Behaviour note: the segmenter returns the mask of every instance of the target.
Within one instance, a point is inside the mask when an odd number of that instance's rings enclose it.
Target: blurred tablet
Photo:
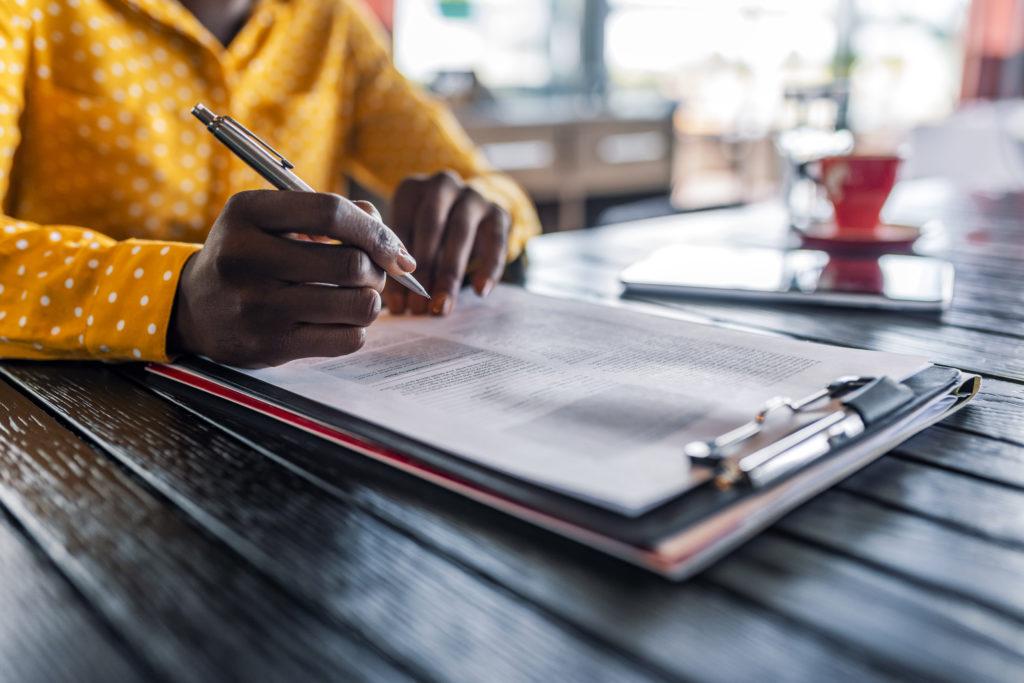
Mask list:
[[[954,267],[946,261],[928,257],[888,254],[870,258],[834,255],[821,251],[675,245],[660,250],[623,271],[620,277],[628,293],[721,298],[899,310],[940,311],[948,308],[952,300]]]

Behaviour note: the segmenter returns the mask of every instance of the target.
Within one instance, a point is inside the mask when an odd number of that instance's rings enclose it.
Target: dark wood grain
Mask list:
[[[565,594],[557,578],[567,572],[571,564],[564,561],[558,562],[558,570],[549,574],[543,560],[552,550],[534,551],[524,558],[521,550],[512,557],[494,550],[495,541],[486,538],[486,531],[472,529],[472,525],[462,520],[470,515],[465,510],[453,515],[446,526],[437,525],[435,515],[378,493],[371,497],[363,493],[381,512],[429,537],[429,542],[442,545],[468,562],[473,562],[522,593],[547,604],[549,608],[571,610],[587,609],[592,612],[584,617],[592,623],[609,623],[606,615],[592,614],[599,610],[604,595],[615,595],[616,578],[603,577],[601,569],[589,568],[586,583],[577,578],[573,582],[578,591],[585,591],[586,600],[578,600],[565,607]],[[921,624],[927,623],[931,627],[952,629],[952,637],[956,636],[963,610],[973,609],[969,601],[944,599],[927,600],[917,607],[910,618],[920,635]],[[870,643],[870,634],[852,633],[843,637],[853,641],[866,651],[861,654],[881,667],[898,669],[922,658],[927,650],[920,649],[915,653],[895,653],[888,642]],[[670,613],[674,599],[680,599],[689,607],[694,596],[688,593],[681,598],[672,587],[659,590],[660,586],[649,581],[631,581],[630,601],[643,611],[645,625],[649,627],[651,620],[644,604],[650,595],[651,602]],[[954,534],[934,537],[927,550],[934,555],[951,555],[944,568],[948,572],[970,572],[972,558],[954,552],[959,538]],[[999,614],[989,614],[983,609],[978,612],[1001,629],[1003,644],[995,647],[994,662],[1002,662],[1008,642],[1013,644],[1019,633],[1020,624]],[[904,536],[896,534],[885,543],[876,543],[874,549],[878,555],[898,557],[906,548]],[[867,610],[885,607],[890,599],[889,592],[856,596],[855,603]],[[885,572],[864,571],[876,581],[884,581],[890,590],[897,590],[902,581],[884,576]],[[989,557],[1002,556],[1020,565],[1020,556],[999,546],[990,546]],[[732,590],[739,590],[726,578],[720,578],[718,568],[709,571],[704,582],[721,583]],[[915,674],[932,676],[944,670],[948,663],[944,660],[935,665],[929,664]],[[323,476],[330,476],[316,465],[314,453],[300,463]],[[840,506],[831,522],[835,527],[847,515],[858,510],[854,507],[848,510]],[[910,575],[919,583],[926,583],[934,568],[929,567]],[[743,563],[746,553],[742,551],[729,560],[727,564]],[[296,458],[301,446],[297,444],[287,449],[290,458]],[[952,670],[962,673],[971,670],[969,666]],[[224,416],[216,415],[216,422],[225,424]],[[481,557],[489,558],[494,561],[481,565]],[[561,590],[555,595],[544,592],[553,588]],[[716,623],[722,624],[723,615],[716,615]],[[486,520],[489,529],[498,520]],[[978,596],[967,594],[969,600],[977,600]],[[481,547],[487,547],[488,553],[479,553]],[[917,597],[922,598],[928,591],[920,591]],[[927,525],[928,521],[912,518]],[[886,509],[874,507],[884,514]],[[827,590],[822,585],[815,590]],[[913,570],[911,565],[901,569]]]
[[[13,520],[6,515],[0,515],[0,644],[0,680],[24,683],[78,683],[82,681],[143,681],[152,678],[153,672],[131,659],[130,655],[43,555],[29,545],[26,538],[15,529]],[[0,424],[0,434],[6,433],[11,424]]]
[[[1024,591],[1014,590],[1024,573],[1024,554],[959,529],[935,523],[930,519],[882,505],[850,492],[840,490],[821,496],[780,522],[778,528],[801,540],[812,541],[822,547],[900,575],[907,580],[953,594],[1019,620],[1024,622]]]
[[[1024,263],[1024,243],[1021,239],[1021,228],[1024,211],[1020,192],[997,198],[962,192],[947,183],[939,181],[918,181],[899,185],[886,206],[885,216],[889,221],[920,225],[935,223],[941,227],[942,239],[938,249],[943,255],[954,259],[967,255],[985,259],[990,262],[1019,267]]]
[[[4,422],[4,448],[0,450],[0,501],[76,587],[152,668],[174,680],[298,680],[310,677],[401,678],[399,671],[339,626],[328,624],[283,598],[281,591],[252,573],[232,555],[185,522],[179,514],[17,392],[0,381],[0,411],[8,416]]]
[[[676,586],[585,549],[576,548],[533,528],[443,492],[426,488],[414,480],[401,486],[386,468],[329,447],[310,448],[309,441],[290,429],[278,427],[254,433],[221,403],[200,399],[192,405],[203,407],[195,414],[160,401],[112,373],[99,383],[92,367],[76,382],[76,373],[64,370],[57,390],[52,366],[20,366],[8,370],[61,413],[69,416],[106,445],[119,442],[178,453],[180,446],[167,446],[180,430],[188,435],[187,448],[197,439],[226,460],[248,462],[234,441],[223,437],[222,430],[234,431],[254,449],[273,459],[283,457],[303,472],[307,480],[339,500],[366,511],[453,562],[515,592],[607,647],[628,651],[657,671],[705,680],[732,680],[752,674],[783,677],[790,667],[789,655],[796,652],[817,670],[842,679],[880,676],[805,629],[794,628],[785,620],[745,605],[709,584]],[[322,539],[323,557],[313,561],[325,565],[338,561],[329,539]],[[448,595],[448,611],[466,617],[460,597]],[[700,625],[710,617],[729,628],[711,632]],[[117,416],[126,403],[134,406],[131,424]],[[253,474],[262,479],[272,476],[267,468],[259,465]],[[740,658],[729,643],[739,639],[745,644]],[[150,421],[161,426],[161,434],[149,434],[146,426]],[[370,562],[380,547],[361,547]],[[476,614],[484,623],[502,616]],[[218,427],[196,422],[200,414]],[[306,576],[310,570],[300,568],[295,576]]]
[[[1024,505],[1020,490],[1024,410],[1024,213],[979,217],[974,202],[945,194],[945,204],[908,193],[890,208],[892,214],[911,223],[943,216],[942,238],[928,245],[928,252],[952,260],[959,277],[953,308],[939,317],[691,300],[646,300],[695,320],[840,345],[922,355],[933,361],[983,373],[988,377],[978,401],[942,426],[912,439],[890,456],[779,524],[779,528],[708,572],[705,578],[819,631],[859,647],[869,662],[886,669],[908,662],[928,668],[907,674],[954,680],[977,675],[976,665],[987,660],[987,675],[1001,680],[1022,666],[1011,657],[1022,652],[1019,601],[999,598],[1020,578]],[[532,245],[528,287],[554,294],[574,294],[605,301],[618,299],[622,290],[617,281],[620,269],[660,246],[680,242],[771,244],[772,225],[752,227],[761,220],[757,211],[743,210],[695,219],[668,219],[598,231],[584,236],[562,236]],[[966,664],[961,654],[968,641],[991,643],[991,650]],[[934,644],[943,642],[955,653],[924,660]],[[971,635],[958,630],[965,623],[982,627]],[[884,625],[873,625],[871,615],[884,615]]]
[[[944,422],[945,426],[973,433],[988,438],[1001,440],[1019,445],[1024,445],[1024,385],[986,378],[982,391],[971,404]]]
[[[268,453],[280,453],[325,488],[342,496],[419,539],[421,543],[469,567],[596,638],[632,652],[661,667],[694,680],[729,681],[746,678],[803,679],[825,676],[830,680],[880,680],[884,673],[848,656],[844,648],[769,612],[751,605],[701,577],[682,585],[673,585],[643,572],[443,491],[426,488],[417,480],[383,471],[379,465],[327,449],[310,449],[308,440],[288,429],[254,433],[250,425],[236,421],[238,416],[214,404],[203,404],[202,415]],[[812,675],[793,670],[792,658],[798,658]]]
[[[950,525],[981,537],[1004,543],[1016,552],[1024,552],[1024,492],[1017,488],[1002,485],[919,463],[895,458],[884,458],[839,485],[841,489],[855,492],[864,497]]]
[[[622,571],[590,565],[573,572],[578,563],[556,557],[554,565],[550,559],[553,549],[529,547],[491,533],[503,521],[495,515],[484,515],[481,527],[470,523],[473,505],[452,503],[456,509],[440,518],[436,495],[429,497],[436,509],[426,509],[369,486],[360,486],[359,497],[383,516],[414,531],[429,543],[442,547],[523,594],[593,629],[606,631],[604,637],[618,640],[629,639],[634,630],[621,628],[621,615],[613,618],[614,606],[621,604]],[[688,587],[671,587],[645,577],[630,578],[629,604],[641,613],[645,637],[641,644],[625,643],[633,647],[654,646],[653,657],[663,652],[659,634],[668,640],[673,637],[717,653],[723,645],[715,636],[724,630],[734,638],[738,632],[725,613],[711,611],[705,587],[709,584],[734,594],[738,588],[715,567]],[[897,568],[919,584],[927,584],[935,577],[935,567],[916,567],[905,562],[899,566],[878,564],[874,556],[906,557],[906,538],[898,533],[878,541],[859,559],[881,569],[864,571],[896,591],[904,579],[884,576]],[[973,593],[963,584],[962,600],[937,599],[914,613],[901,627],[913,630],[955,628],[961,617],[960,609],[971,609],[971,601],[983,604],[992,593]],[[841,639],[864,650],[857,656],[882,670],[915,669],[915,675],[931,677],[943,667],[916,661],[926,653],[921,649],[912,656],[896,656],[888,642],[869,643],[869,634],[849,633]],[[972,557],[957,552],[958,535],[937,533],[916,548],[936,556],[949,556],[940,571],[973,575]],[[328,482],[339,475],[330,471],[329,460],[311,453],[300,438],[286,447],[261,437],[265,448],[286,453],[293,462]],[[1020,635],[1020,623],[982,608],[978,612],[1002,628],[1003,645],[996,647],[997,661],[1003,656],[1007,641],[1011,643]],[[694,637],[688,628],[683,639],[678,632],[690,624],[697,604],[703,612],[698,624],[713,615],[717,633]],[[833,516],[822,523],[825,528],[841,526],[846,517],[868,503],[854,498],[849,506],[840,503],[828,511]],[[1022,565],[1024,555],[997,545],[988,546],[989,558],[1003,557],[1010,568]],[[855,603],[865,609],[884,608],[888,593],[858,595]],[[782,622],[776,622],[777,635],[787,634],[789,653],[807,638],[794,638],[791,625],[782,631]],[[773,658],[734,656],[734,665],[748,666],[755,662],[774,662]],[[876,512],[935,526],[917,517],[874,506]],[[229,414],[215,414],[210,419],[227,427],[233,423]],[[745,564],[746,552],[741,550],[725,564]],[[763,642],[756,631],[745,642],[752,650]],[[682,622],[672,605],[678,605],[688,619]],[[751,631],[752,616],[747,616],[744,632]],[[811,622],[806,629],[817,633],[820,625]],[[652,612],[665,613],[664,619],[651,619]],[[570,572],[571,589],[565,585],[566,574]],[[803,589],[826,591],[821,585]],[[756,614],[759,627],[765,616]],[[286,429],[274,436],[285,438]],[[521,530],[528,538],[537,534]],[[702,679],[710,674],[701,669]]]
[[[664,657],[663,643],[673,638],[696,645],[690,655],[704,665],[688,664],[682,673],[709,675],[709,668],[732,675],[750,668],[757,659],[731,657],[734,667],[723,669],[713,656],[696,657],[704,648],[721,653],[725,647],[719,630],[696,639],[687,626],[700,623],[714,615],[715,623],[722,624],[730,613],[743,616],[744,630],[751,642],[767,652],[773,638],[787,640],[791,653],[799,642],[808,652],[827,652],[828,640],[839,640],[857,646],[857,663],[835,659],[839,672],[890,671],[932,676],[943,668],[919,662],[919,655],[898,657],[887,638],[876,642],[858,631],[831,633],[825,642],[812,635],[820,630],[820,624],[812,620],[798,630],[772,612],[794,620],[798,616],[775,605],[762,603],[762,610],[753,610],[729,596],[736,593],[746,600],[752,599],[731,573],[720,574],[720,568],[713,569],[702,581],[683,587],[669,586],[663,582],[582,553],[582,557],[552,549],[548,541],[532,544],[538,533],[524,530],[525,542],[493,533],[510,524],[490,513],[476,512],[484,517],[479,528],[466,520],[474,516],[475,505],[451,501],[456,510],[446,517],[438,513],[436,504],[439,496],[428,493],[419,505],[411,504],[408,497],[398,497],[386,487],[376,487],[325,471],[323,453],[309,452],[297,458],[298,443],[268,443],[263,436],[263,448],[284,453],[306,471],[324,481],[323,486],[356,498],[364,506],[369,505],[380,517],[415,534],[423,546],[435,548],[516,591],[601,638],[609,639],[621,647],[631,646],[655,658]],[[943,637],[965,637],[954,626],[971,603],[948,598],[913,603],[912,619],[946,632]],[[104,400],[104,393],[96,391],[95,381],[89,396],[77,396],[65,389],[48,393],[46,387],[52,384],[53,372],[33,367],[34,389],[45,395],[63,394],[76,411],[87,414],[82,402]],[[137,393],[131,387],[115,383],[105,400],[117,398],[136,404],[153,398]],[[875,543],[875,556],[896,557],[907,540],[897,533],[886,543]],[[874,582],[880,581],[894,591],[899,581],[873,568],[851,563]],[[866,607],[885,607],[892,597],[884,591],[874,595],[858,595],[855,602]],[[1012,631],[984,657],[992,657],[993,668],[1003,661],[1007,642],[1017,635]],[[1007,627],[1005,615],[991,615],[983,606],[980,611],[990,628]],[[899,569],[909,571],[918,584],[927,584],[930,578],[910,566]],[[806,592],[826,591],[826,587],[802,577],[808,584],[799,589]],[[849,513],[842,505],[827,522],[836,525]],[[745,571],[763,572],[759,555]],[[96,424],[97,430],[110,429],[110,414]],[[770,672],[778,661],[768,657],[760,670]],[[746,551],[741,551],[732,562],[747,566]],[[620,593],[624,580],[632,587],[627,601]],[[936,542],[928,549],[934,553],[951,548]],[[654,621],[650,614],[664,611],[665,617]],[[231,424],[225,417],[217,414],[216,423]],[[1005,549],[996,545],[989,554],[996,555]],[[74,384],[73,378],[65,371],[64,382]],[[624,618],[637,628],[622,628]],[[673,604],[686,605],[684,610],[672,609]],[[986,595],[975,601],[984,606]],[[966,669],[944,669],[963,673]],[[637,633],[643,636],[633,643]]]
[[[1024,446],[1000,440],[939,426],[921,433],[902,445],[895,451],[895,455],[923,463],[927,463],[1024,490]]]
[[[712,571],[717,579],[751,599],[860,649],[864,656],[891,670],[909,667],[902,675],[936,681],[1007,680],[1024,669],[1024,624],[964,600],[942,595],[820,549],[783,538],[755,539],[741,553],[746,562],[723,562]]]
[[[638,667],[629,658],[563,629],[533,609],[439,556],[424,551],[417,540],[362,512],[272,458],[240,444],[229,436],[108,371],[101,382],[92,367],[7,366],[5,372],[90,436],[114,457],[188,514],[205,529],[304,604],[318,604],[326,614],[346,624],[358,624],[361,632],[374,646],[431,677],[446,680],[480,680],[493,676],[500,680],[631,680],[659,677],[658,667]]]
[[[586,570],[589,579],[584,584],[576,577],[573,582],[577,589],[585,587],[589,598],[584,602],[590,613],[580,616],[575,604],[566,606],[560,578],[574,564],[558,558],[556,571],[544,564],[543,557],[553,551],[519,549],[514,553],[500,551],[504,539],[489,538],[488,530],[501,523],[500,518],[485,517],[483,526],[478,529],[464,520],[473,516],[473,505],[463,505],[449,517],[439,520],[437,511],[394,498],[392,493],[361,484],[356,489],[361,500],[370,504],[381,515],[419,535],[427,543],[442,547],[509,586],[552,609],[578,620],[588,628],[599,630],[612,623],[616,627],[603,637],[622,640],[621,617],[613,618],[611,610],[602,614],[604,595],[614,596],[615,604],[620,603],[617,588],[622,586],[622,575],[618,572],[606,575],[591,563]],[[281,430],[272,435],[260,435],[262,446],[270,451],[288,453],[288,458],[318,478],[329,481],[339,475],[330,471],[331,460],[310,449],[303,438],[284,444],[289,430]],[[695,603],[693,594],[679,595],[679,589],[648,579],[629,580],[631,588],[630,602],[646,616],[652,609],[671,610],[671,604],[685,604],[688,608]],[[958,613],[937,601],[929,613],[929,624],[942,624],[959,620]],[[215,407],[206,405],[203,410],[215,423],[228,427],[232,425],[231,414],[217,413]],[[943,545],[951,537],[938,535],[929,550],[935,554],[948,553],[955,546]],[[902,553],[904,540],[898,535],[888,540],[893,544],[888,550],[895,555]],[[858,597],[859,603],[869,608],[876,600],[885,600],[883,595]],[[994,556],[1001,552],[1011,559],[1018,559],[1014,552],[995,546],[990,554]],[[718,584],[717,570],[713,569],[707,574],[703,583]],[[889,653],[870,652],[877,661],[886,662]],[[837,525],[848,512],[839,509],[832,523]],[[970,571],[970,566],[961,555],[956,555],[961,561],[960,571]],[[923,571],[920,576],[910,575],[918,582],[927,584],[928,576]],[[876,543],[875,552],[886,555],[885,543]],[[742,562],[745,553],[741,552],[729,562]],[[954,559],[946,563],[946,569],[954,569],[958,562]],[[428,499],[436,505],[439,496],[430,495]],[[717,614],[716,623],[722,623],[726,617]],[[641,597],[637,596],[639,586],[645,586]],[[1004,618],[998,614],[991,617],[998,622]],[[479,553],[480,547],[486,547],[489,552]],[[928,668],[918,673],[934,673]],[[790,649],[796,641],[790,636]],[[482,557],[489,558],[491,562],[481,562]],[[552,588],[560,589],[557,594],[550,592]],[[1005,638],[1015,638],[1014,631]],[[971,600],[980,596],[966,595]],[[245,431],[240,424],[236,430]]]

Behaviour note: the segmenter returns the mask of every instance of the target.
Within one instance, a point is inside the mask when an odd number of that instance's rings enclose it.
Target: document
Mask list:
[[[694,482],[683,449],[689,441],[712,438],[749,420],[766,400],[780,394],[800,399],[843,375],[889,375],[901,381],[929,365],[922,358],[828,346],[708,326],[613,307],[541,296],[511,286],[500,286],[484,301],[467,294],[454,314],[446,318],[384,315],[370,328],[366,347],[348,357],[308,359],[269,369],[240,371],[260,380],[423,442],[458,457],[633,517],[689,489]]]

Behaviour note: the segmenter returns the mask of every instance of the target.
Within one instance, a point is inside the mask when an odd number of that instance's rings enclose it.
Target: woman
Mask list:
[[[0,194],[4,199],[0,228],[0,358],[162,359],[185,351],[240,365],[275,365],[298,357],[339,355],[358,349],[383,300],[392,312],[449,313],[467,274],[477,294],[485,295],[539,225],[528,200],[509,180],[490,171],[447,112],[414,89],[394,69],[381,36],[361,5],[343,0],[0,0]],[[320,189],[341,192],[346,173],[379,193],[391,194],[394,234],[340,196],[269,191],[264,181],[205,132],[187,113],[199,100],[244,122],[292,161],[305,181]],[[413,270],[434,298],[415,297],[383,276]],[[339,247],[285,239],[288,232],[334,236],[346,245]],[[335,283],[334,289],[304,283]]]

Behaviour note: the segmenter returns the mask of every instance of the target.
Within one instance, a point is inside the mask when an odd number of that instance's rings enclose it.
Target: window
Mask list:
[[[498,93],[604,92],[619,100],[655,95],[680,103],[680,128],[696,132],[765,131],[788,126],[786,91],[842,86],[850,93],[849,121],[855,129],[904,128],[948,115],[957,100],[962,65],[961,38],[969,0],[395,0],[395,48],[397,65],[413,79],[429,84],[441,72],[473,73],[484,87]]]
[[[408,77],[423,83],[429,83],[441,72],[474,72],[483,86],[492,90],[535,90],[548,91],[571,90],[579,87],[581,64],[580,38],[584,19],[585,0],[397,0],[395,8],[395,59],[398,66]]]
[[[786,89],[822,87],[849,78],[850,121],[855,129],[906,127],[948,114],[955,102],[960,81],[960,34],[969,0],[640,0],[609,0],[605,32],[605,53],[610,90],[622,92],[653,90],[682,103],[680,121],[685,130],[719,132],[741,129],[767,129],[783,124]]]
[[[968,7],[968,0],[858,0],[850,44],[851,124],[855,130],[874,130],[882,128],[909,128],[916,124],[939,119],[951,113],[959,94],[962,70],[962,33]]]

